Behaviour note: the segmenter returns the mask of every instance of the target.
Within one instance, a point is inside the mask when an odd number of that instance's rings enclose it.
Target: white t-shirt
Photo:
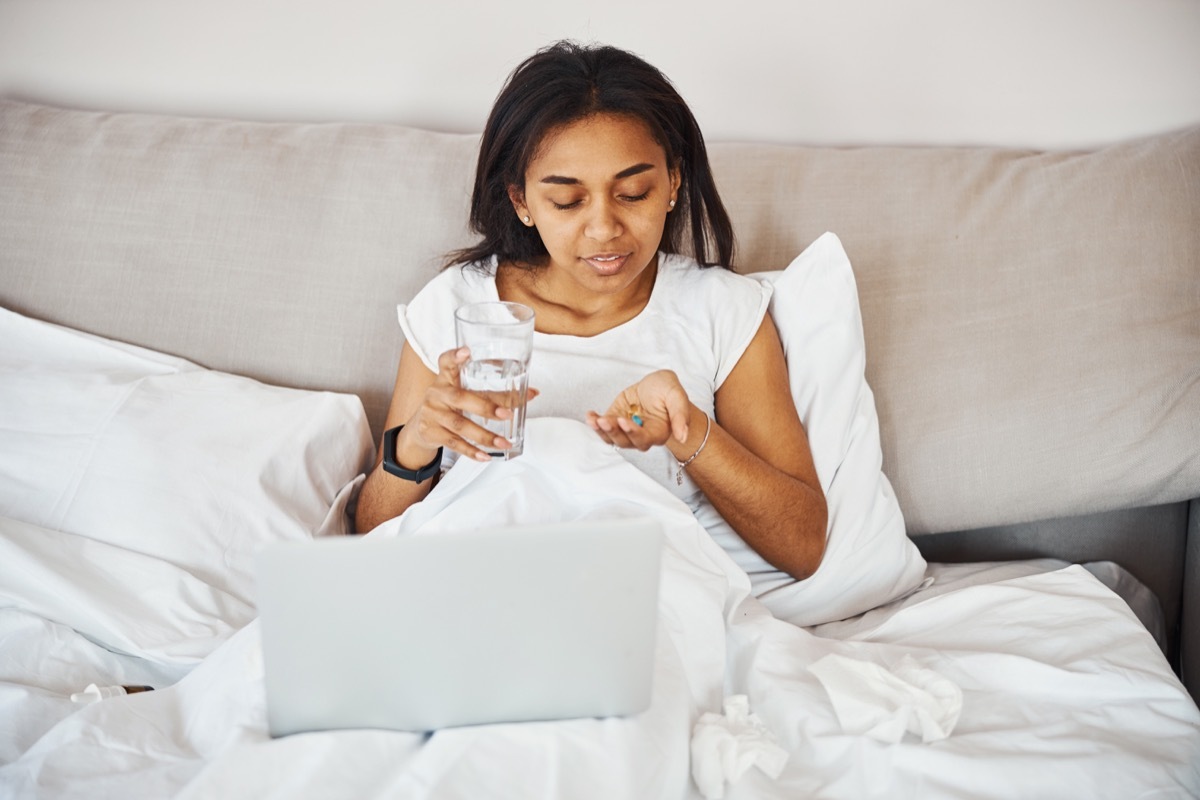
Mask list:
[[[635,318],[595,336],[570,336],[533,332],[533,356],[529,363],[529,384],[542,392],[528,405],[528,416],[563,416],[582,421],[590,410],[603,414],[621,391],[657,369],[673,369],[695,406],[713,417],[713,396],[743,354],[762,323],[772,291],[771,285],[716,266],[705,269],[685,256],[659,253],[659,270],[649,302]],[[496,258],[481,266],[453,266],[433,278],[407,306],[396,306],[404,336],[426,367],[437,373],[439,355],[455,347],[454,311],[464,303],[500,300],[496,288]],[[690,506],[697,519],[742,568],[765,587],[792,579],[773,567],[740,538],[685,472],[682,487],[676,482],[677,462],[666,447],[653,447],[648,452],[626,449],[620,451],[625,458]],[[442,464],[451,465],[458,454],[447,451]]]
[[[719,267],[703,268],[690,257],[659,253],[657,277],[648,304],[636,317],[610,330],[588,337],[535,332],[528,384],[541,392],[527,407],[528,417],[566,417],[583,421],[589,409],[603,414],[621,391],[659,368],[674,370],[692,402],[712,417],[715,393],[749,345],[767,310],[772,286]],[[425,286],[407,306],[398,306],[399,320],[407,341],[428,368],[436,373],[439,354],[455,347],[454,310],[465,303],[499,300],[495,282],[496,259],[480,265],[447,268]],[[630,449],[620,450],[626,459],[696,509],[699,489],[684,472],[682,486],[676,483],[677,463],[666,447],[656,447],[645,453]],[[447,466],[457,454],[445,453]]]

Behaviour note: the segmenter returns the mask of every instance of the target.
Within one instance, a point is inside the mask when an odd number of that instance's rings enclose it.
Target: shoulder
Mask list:
[[[464,302],[471,302],[480,299],[489,292],[494,282],[496,263],[494,259],[487,262],[476,262],[464,265],[452,265],[442,270],[425,285],[408,304],[410,308],[439,307],[451,302],[455,308]]]
[[[665,281],[664,296],[668,304],[681,310],[702,308],[708,317],[726,310],[746,310],[753,316],[761,316],[758,311],[766,308],[773,290],[769,281],[761,281],[719,266],[703,267],[693,258],[678,254],[661,254],[659,278]]]
[[[436,361],[438,355],[454,346],[453,314],[455,309],[467,303],[494,299],[495,262],[493,261],[447,267],[434,277],[406,304],[397,305],[398,320],[407,342],[430,370],[437,372]]]
[[[721,267],[702,267],[692,258],[676,255],[664,255],[660,263],[660,279],[664,280],[662,313],[684,327],[689,337],[698,344],[703,343],[715,356],[713,373],[714,387],[720,387],[757,333],[767,312],[773,288],[769,282],[742,275]]]

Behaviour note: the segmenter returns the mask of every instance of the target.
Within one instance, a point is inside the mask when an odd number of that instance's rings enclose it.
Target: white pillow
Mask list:
[[[165,562],[253,609],[253,555],[267,543],[346,531],[345,506],[355,481],[373,460],[374,447],[360,399],[351,395],[280,388],[235,375],[205,369],[187,361],[39,321],[0,308],[0,516],[75,535]],[[63,551],[63,560],[79,555]]]
[[[798,582],[781,573],[772,578],[755,576],[757,595],[776,616],[805,627],[855,616],[910,592],[924,580],[925,561],[907,535],[901,509],[882,467],[879,425],[872,392],[865,379],[865,344],[856,285],[851,264],[837,236],[825,232],[783,271],[752,275],[774,285],[770,310],[784,347],[792,396],[808,435],[817,472],[828,502],[829,518],[826,550],[821,566],[812,577]]]

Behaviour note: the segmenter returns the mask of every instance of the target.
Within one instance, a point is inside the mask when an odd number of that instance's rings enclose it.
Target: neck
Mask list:
[[[542,333],[593,336],[618,326],[637,316],[646,306],[652,294],[657,275],[657,258],[642,270],[632,283],[612,293],[603,294],[586,291],[553,268],[541,266],[531,268],[502,263],[496,273],[496,287],[501,300],[519,302],[533,307],[536,314],[536,330]]]

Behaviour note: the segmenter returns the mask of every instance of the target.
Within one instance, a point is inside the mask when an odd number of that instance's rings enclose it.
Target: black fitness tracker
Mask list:
[[[419,483],[436,475],[439,471],[444,448],[439,447],[433,459],[427,464],[416,470],[405,468],[396,461],[395,456],[396,438],[404,426],[402,425],[386,430],[383,436],[383,448],[384,452],[382,466],[387,473],[403,479]]]

